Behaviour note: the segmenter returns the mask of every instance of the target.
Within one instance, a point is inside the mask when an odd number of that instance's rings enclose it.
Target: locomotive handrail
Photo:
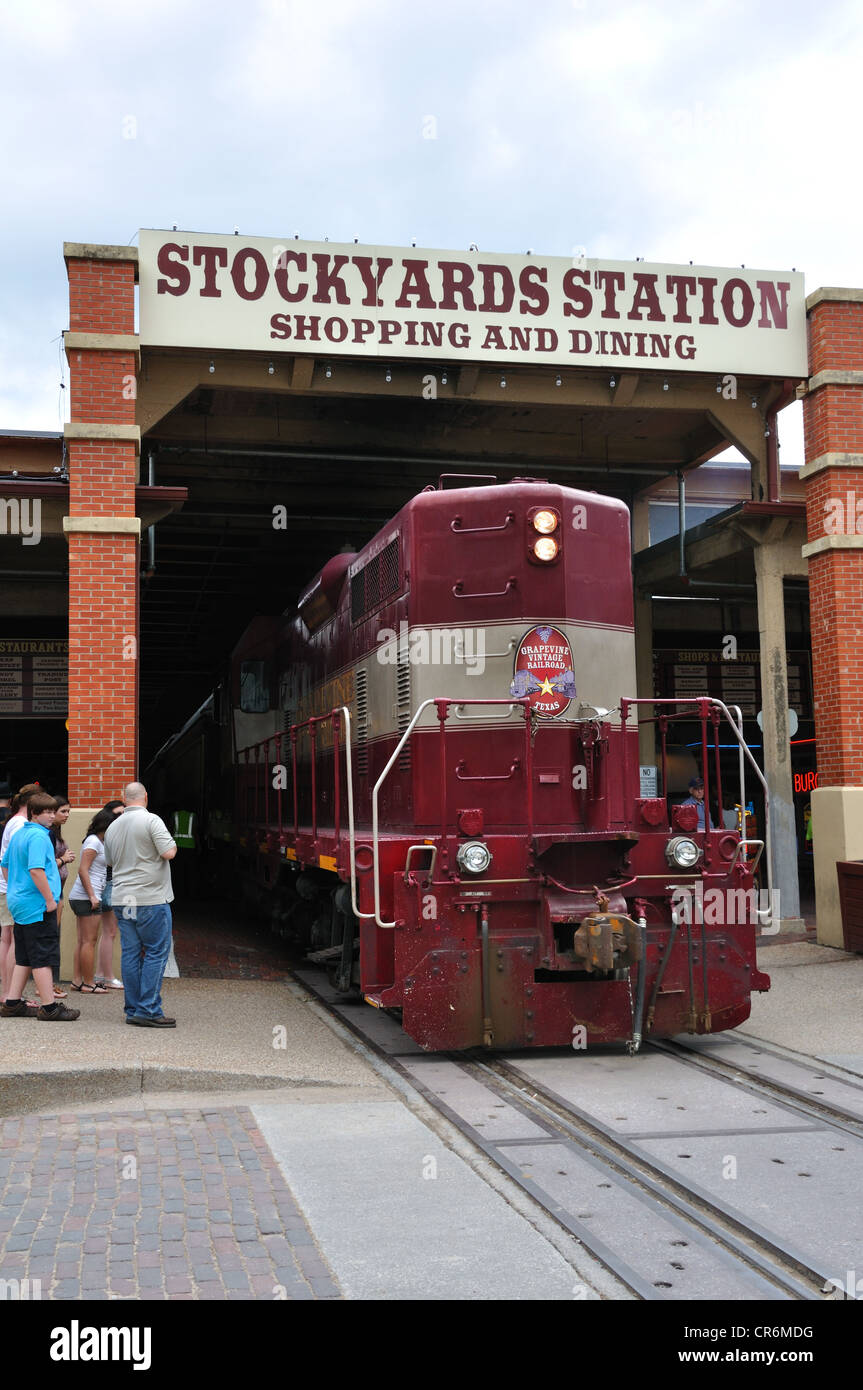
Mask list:
[[[483,655],[485,659],[496,658],[507,658],[511,656],[517,644],[517,639],[514,638],[509,641],[506,648],[501,651],[491,652],[485,651]],[[464,638],[463,634],[454,641],[454,653],[456,661],[461,662],[465,662],[464,644]]]
[[[520,768],[521,764],[519,759],[515,759],[512,764],[509,771],[505,774],[496,774],[492,775],[484,774],[463,775],[461,771],[466,765],[465,761],[461,760],[456,766],[455,773],[457,780],[464,781],[487,781],[510,780]]]
[[[426,852],[430,854],[430,863],[426,868],[426,872],[430,881],[432,879],[436,862],[438,850],[436,845],[422,844],[414,844],[408,847],[405,864],[404,873],[404,882],[409,884],[409,876],[411,869],[411,863],[412,857],[415,852]]]
[[[633,698],[627,697],[620,701],[621,722],[624,738],[624,755],[626,759],[626,729],[629,707],[644,704],[656,706],[696,704],[699,708],[699,717],[706,721],[706,707],[710,706],[720,711],[727,721],[738,743],[740,754],[740,787],[741,807],[745,809],[743,772],[744,768],[743,759],[747,758],[762,787],[764,796],[765,818],[765,845],[764,852],[768,885],[768,906],[765,910],[756,908],[756,915],[764,928],[771,923],[773,907],[773,878],[772,845],[769,809],[769,789],[765,778],[742,735],[742,716],[739,707],[735,706],[740,725],[734,720],[728,707],[720,700],[713,697],[691,697],[687,699],[641,697]],[[705,758],[702,774],[707,771]],[[705,810],[705,823],[710,818]]]
[[[753,874],[761,859],[765,849],[765,841],[758,839],[753,839],[741,838],[737,844],[729,866],[729,871],[733,870],[737,863],[742,851],[745,851],[748,859],[748,852],[751,847],[758,847],[758,852],[751,866]]]
[[[497,475],[491,475],[444,473],[439,476],[437,490],[430,484],[424,491],[444,491],[442,484],[445,479],[456,480],[463,486],[465,481],[469,479],[475,481],[497,483]]]
[[[720,700],[710,697],[707,702],[721,711],[735,735],[741,752],[750,762],[763,790],[765,822],[764,854],[768,884],[768,905],[766,909],[756,909],[756,914],[763,927],[773,926],[772,917],[774,899],[773,887],[772,836],[770,820],[769,789],[766,779],[742,736],[742,715],[737,706],[741,729],[735,722],[728,707]],[[741,757],[740,803],[744,817],[745,813],[743,774],[743,762]],[[745,820],[743,826],[745,842]],[[779,930],[778,922],[774,930]]]
[[[289,731],[292,747],[294,807],[294,834],[298,835],[296,743],[298,733],[306,727],[314,728],[317,724],[342,716],[345,727],[345,752],[352,909],[357,918],[370,919],[376,914],[360,912],[357,900],[356,854],[351,735],[351,716],[348,706],[333,707],[328,714],[313,716],[297,724],[291,726]],[[254,752],[253,765],[260,765],[259,749],[265,748],[267,753],[263,761],[267,763],[270,742],[274,741],[279,754],[284,731],[238,751],[238,758],[242,757],[247,768],[250,762],[249,754]],[[339,796],[338,742],[334,729],[334,748],[336,755],[334,760],[335,802],[334,825],[338,829],[339,818],[338,814]],[[278,802],[278,823],[280,837],[282,828],[281,789],[279,789]],[[255,789],[257,806],[257,778]],[[317,817],[313,806],[313,820]]]
[[[377,926],[390,930],[396,926],[396,921],[384,922],[381,917],[378,807],[379,792],[424,711],[433,704],[437,707],[442,739],[445,735],[445,724],[451,706],[471,704],[496,705],[519,705],[525,710],[526,730],[526,759],[528,802],[528,832],[532,834],[533,822],[533,805],[531,769],[530,730],[531,707],[528,697],[511,701],[484,697],[454,699],[447,697],[430,697],[420,703],[373,788],[372,795],[372,834],[374,901],[374,915]],[[446,838],[446,765],[442,756],[441,761],[442,791],[442,840]]]
[[[467,715],[459,713],[465,703],[469,703],[469,701],[461,701],[455,705],[454,713],[454,717],[463,722],[473,722],[482,720],[485,716],[481,714],[477,715]],[[516,707],[516,703],[509,703],[507,710],[504,716],[504,721],[511,714]]]
[[[361,912],[358,905],[357,898],[353,788],[351,740],[351,716],[347,706],[338,707],[338,712],[344,716],[346,732],[345,742],[346,760],[346,777],[348,808],[349,840],[352,910],[358,919],[370,919],[374,914]]]
[[[502,651],[486,651],[484,654],[485,660],[492,659],[506,658],[511,656],[517,645],[517,639],[513,638]]]
[[[423,701],[418,707],[389,760],[380,775],[372,791],[372,842],[373,864],[374,914],[377,926],[384,928],[395,928],[396,922],[383,922],[380,913],[380,877],[379,854],[378,797],[381,787],[424,710],[436,702],[432,697]]]
[[[500,591],[496,591],[475,593],[467,593],[463,592],[463,581],[459,580],[453,587],[452,592],[455,598],[463,599],[501,597],[506,595],[511,589],[517,587],[517,581],[516,577],[510,577],[504,589]]]
[[[496,526],[464,527],[459,524],[461,521],[461,516],[457,515],[450,524],[453,532],[457,534],[468,534],[482,532],[495,532],[504,530],[511,524],[515,523],[516,519],[515,512],[509,511],[502,525]]]
[[[356,860],[355,855],[355,834],[351,738],[351,716],[347,706],[335,707],[327,715],[311,716],[305,721],[290,728],[292,736],[307,725],[311,726],[340,714],[344,717],[345,725],[346,781],[347,788],[349,843],[352,909],[357,919],[370,919],[375,914],[360,912],[357,900]],[[336,790],[338,790],[338,761],[337,756],[334,760],[334,771]],[[315,750],[313,746],[313,756],[312,763],[314,784],[314,758]],[[313,819],[316,813],[313,805]]]
[[[741,829],[745,837],[746,830],[745,773],[745,760],[742,748],[739,748],[740,805],[741,809]],[[741,707],[733,705],[728,708],[735,715],[741,743],[743,731],[743,719]]]

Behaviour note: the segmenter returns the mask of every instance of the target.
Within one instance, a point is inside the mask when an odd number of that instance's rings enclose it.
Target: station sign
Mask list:
[[[707,696],[720,699],[728,706],[738,705],[744,718],[756,719],[761,706],[761,665],[759,649],[739,650],[735,659],[725,659],[720,646],[709,648],[689,648],[683,649],[655,648],[653,658],[654,684],[657,694],[667,698],[686,700]],[[790,711],[794,716],[794,733],[800,720],[812,720],[811,653],[802,649],[787,651],[787,677]]]
[[[139,337],[143,346],[301,354],[322,358],[368,357],[420,359],[431,364],[461,361],[603,367],[619,371],[703,372],[801,378],[808,374],[804,282],[801,273],[557,257],[384,247],[142,229],[139,238]]]
[[[68,709],[68,641],[56,639],[0,639],[0,718],[19,716],[66,716]]]

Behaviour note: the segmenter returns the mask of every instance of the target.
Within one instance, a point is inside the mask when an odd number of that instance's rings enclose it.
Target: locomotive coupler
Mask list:
[[[587,972],[611,972],[638,962],[641,958],[642,935],[638,923],[627,915],[596,912],[585,917],[574,932],[573,941],[573,953]]]

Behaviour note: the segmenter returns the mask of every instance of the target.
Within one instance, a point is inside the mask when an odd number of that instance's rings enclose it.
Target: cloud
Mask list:
[[[517,0],[441,0],[432,8],[388,0],[248,1],[242,9],[194,0],[147,0],[146,19],[107,0],[35,0],[2,11],[0,41],[8,57],[0,103],[5,215],[0,230],[6,323],[15,331],[3,385],[3,427],[56,423],[56,364],[49,341],[68,318],[62,240],[128,242],[141,224],[290,236],[419,244],[569,255],[575,245],[597,257],[804,269],[808,286],[860,283],[860,191],[848,161],[859,136],[858,90],[863,48],[860,8],[848,0],[820,0],[817,26],[805,0],[785,0],[779,24],[774,6],[742,0],[665,0],[661,6],[629,0],[549,0],[529,11]]]

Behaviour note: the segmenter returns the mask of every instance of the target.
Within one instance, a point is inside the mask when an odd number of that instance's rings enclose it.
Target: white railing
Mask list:
[[[352,909],[357,919],[370,919],[376,914],[360,912],[357,899],[357,879],[355,845],[355,835],[351,737],[351,716],[347,706],[342,706],[337,710],[344,716],[345,726],[346,773],[348,813],[349,841]]]
[[[390,758],[374,786],[372,796],[372,835],[374,895],[374,913],[366,916],[374,916],[377,925],[382,928],[391,929],[395,927],[395,921],[386,922],[381,919],[379,847],[378,800],[380,789],[425,709],[436,703],[436,697],[431,697],[421,703],[410,721]]]

